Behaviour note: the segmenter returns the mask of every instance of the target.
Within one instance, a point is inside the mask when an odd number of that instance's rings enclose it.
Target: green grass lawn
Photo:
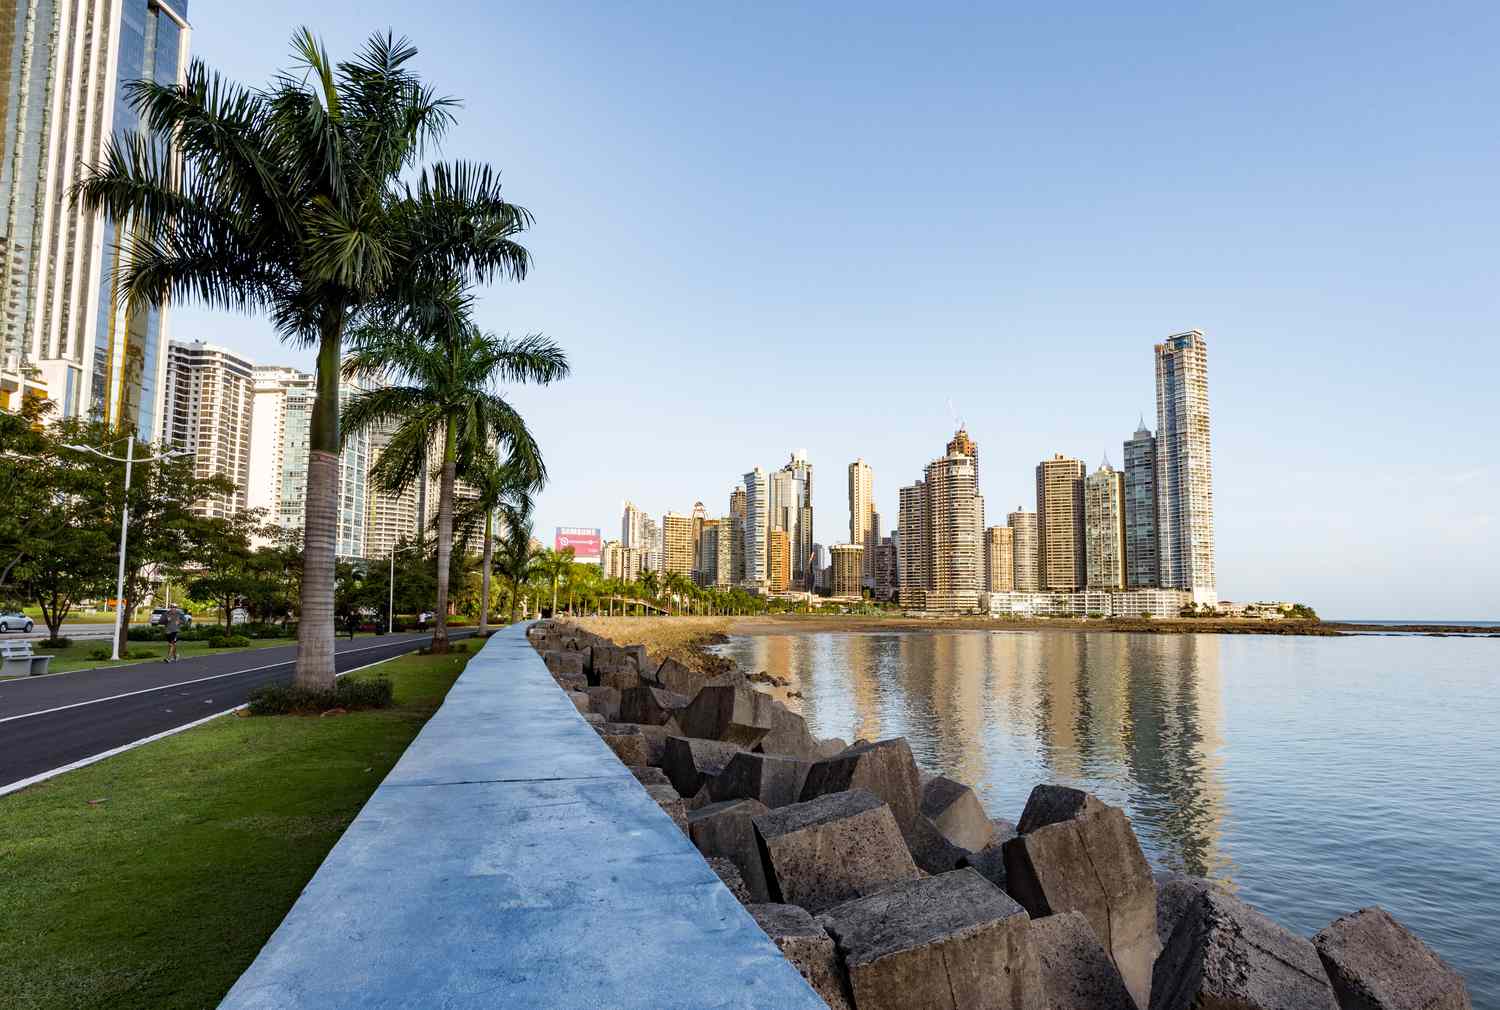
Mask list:
[[[166,642],[130,642],[127,647],[131,657],[117,663],[110,660],[90,660],[89,655],[98,649],[110,650],[110,642],[106,639],[75,639],[67,648],[59,650],[36,649],[39,653],[54,656],[49,668],[49,673],[161,660],[167,654]],[[186,659],[201,655],[243,651],[242,649],[210,649],[206,641],[180,641],[178,653],[179,658]],[[296,639],[252,639],[248,649],[257,649],[293,645]]]
[[[0,798],[0,1008],[212,1008],[257,954],[337,839],[446,694],[469,654],[404,657],[350,676],[390,676],[394,683],[395,707],[331,717],[227,717]]]

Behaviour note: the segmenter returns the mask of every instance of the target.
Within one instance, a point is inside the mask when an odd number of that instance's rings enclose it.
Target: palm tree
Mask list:
[[[639,580],[642,598],[654,603],[658,597],[661,586],[661,581],[657,572],[653,570],[646,570],[641,573]]]
[[[528,491],[516,491],[502,500],[498,508],[500,518],[495,559],[497,568],[502,577],[510,583],[510,623],[515,623],[518,618],[520,587],[537,573],[538,552],[532,546],[534,501]]]
[[[549,383],[565,376],[570,368],[561,349],[539,334],[517,339],[497,337],[479,330],[470,319],[471,300],[453,282],[443,282],[409,302],[381,307],[361,320],[350,334],[351,350],[343,366],[347,378],[387,379],[394,383],[354,394],[343,411],[345,438],[377,426],[392,426],[391,439],[370,471],[371,483],[386,493],[397,494],[426,477],[432,446],[441,445],[437,521],[437,594],[432,652],[447,652],[448,569],[452,547],[457,469],[473,470],[500,445],[516,478],[533,488],[546,480],[540,450],[521,416],[494,388],[498,381]]]
[[[572,572],[574,551],[572,547],[561,550],[544,550],[541,555],[539,565],[542,573],[550,583],[553,616],[556,617],[557,607],[558,585],[560,580],[566,580]]]
[[[481,636],[487,634],[491,593],[495,532],[494,523],[497,510],[516,495],[534,493],[538,488],[527,484],[525,476],[515,467],[500,464],[492,457],[485,455],[474,460],[458,475],[470,492],[455,508],[455,535],[464,550],[472,535],[482,527],[481,597],[478,629]]]
[[[530,224],[529,213],[502,200],[498,175],[486,166],[452,162],[418,170],[423,152],[453,124],[454,100],[438,96],[407,67],[417,51],[403,39],[374,35],[351,59],[335,63],[311,32],[303,28],[293,38],[293,66],[262,89],[244,87],[193,61],[182,85],[138,81],[127,84],[124,97],[139,115],[143,130],[119,133],[108,142],[103,162],[82,181],[74,194],[89,211],[102,211],[119,223],[124,262],[118,297],[136,307],[194,300],[219,309],[267,314],[284,342],[317,347],[317,385],[309,439],[297,683],[322,689],[334,686],[334,558],[338,496],[339,368],[345,330],[354,312],[404,286],[443,276],[483,282],[496,276],[523,279],[530,257],[513,238]]]

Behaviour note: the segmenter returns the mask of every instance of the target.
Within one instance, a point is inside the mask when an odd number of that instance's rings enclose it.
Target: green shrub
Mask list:
[[[256,689],[249,695],[248,706],[252,715],[308,714],[341,708],[349,710],[390,707],[393,697],[392,681],[384,677],[364,679],[340,678],[332,690],[313,690],[289,684],[274,684]]]
[[[65,636],[58,636],[60,637],[46,639],[35,643],[35,647],[39,649],[50,650],[59,650],[67,648],[72,644],[71,639]]]
[[[88,659],[98,661],[110,660],[112,657],[112,651],[110,647],[106,646],[97,647],[90,651]],[[128,648],[121,651],[121,659],[137,658],[140,654],[138,653],[132,653]]]
[[[221,633],[207,639],[209,647],[213,649],[234,648],[244,648],[249,647],[251,643],[250,639],[242,635]]]

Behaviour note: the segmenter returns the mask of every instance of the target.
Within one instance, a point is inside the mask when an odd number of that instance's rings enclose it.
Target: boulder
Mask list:
[[[640,667],[638,663],[636,647],[625,647],[610,645],[597,645],[592,648],[592,661],[589,676],[591,683],[623,690],[641,685]]]
[[[1038,957],[1043,990],[1047,994],[1049,1010],[1137,1010],[1122,978],[1085,917],[1080,912],[1068,912],[1032,920],[1030,929]]]
[[[848,743],[840,738],[829,738],[817,741],[815,757],[819,759],[823,759],[833,757],[841,753],[849,747]]]
[[[748,748],[760,742],[772,729],[771,698],[748,687],[706,686],[674,717],[686,736],[725,742]]]
[[[654,681],[665,689],[690,698],[696,695],[708,678],[704,675],[671,658],[666,658],[657,668],[654,674]]]
[[[735,898],[743,905],[749,905],[752,900],[747,889],[742,876],[737,866],[732,860],[722,857],[707,857],[706,861]]]
[[[586,692],[589,685],[586,677],[581,674],[554,674],[553,678],[556,683],[565,690],[571,691]]]
[[[601,715],[610,721],[618,720],[620,715],[620,692],[617,688],[596,686],[588,688],[586,692],[590,699],[590,707],[593,712]]]
[[[872,743],[860,743],[846,749],[836,756],[815,762],[810,769],[801,795],[804,801],[833,793],[856,789],[869,791],[888,804],[908,845],[921,845],[925,840],[919,833],[916,820],[919,813],[920,787],[918,772],[909,746],[904,737]]]
[[[1243,902],[1212,887],[1200,893],[1181,918],[1156,963],[1151,986],[1150,1010],[1199,1010],[1217,1008],[1237,1010],[1334,1010],[1337,1004],[1313,943],[1285,930]]]
[[[1314,936],[1312,942],[1332,984],[1333,992],[1342,1010],[1471,1010],[1472,1003],[1463,978],[1420,940],[1383,909],[1372,906],[1339,918]]]
[[[754,800],[732,800],[708,805],[686,812],[688,835],[702,855],[729,858],[738,868],[752,901],[766,901],[768,896],[767,882],[753,827],[753,818],[766,812],[764,805]]]
[[[670,785],[650,785],[645,787],[647,792],[678,826],[684,833],[688,833],[687,812],[684,800]]]
[[[662,765],[665,754],[665,744],[667,739],[675,734],[670,731],[668,727],[651,725],[639,725],[639,730],[646,743],[647,751],[647,759],[646,764],[658,767]]]
[[[1201,893],[1211,889],[1224,891],[1222,887],[1213,881],[1172,871],[1160,871],[1153,874],[1156,890],[1156,917],[1158,938],[1164,947],[1183,915]]]
[[[848,983],[833,940],[805,909],[795,905],[766,903],[748,905],[747,909],[760,927],[832,1010],[854,1010],[848,992]]]
[[[1104,809],[1107,805],[1085,791],[1057,785],[1038,785],[1031,791],[1017,828],[1018,833],[1024,834],[1042,827]]]
[[[868,790],[857,789],[823,796],[762,814],[753,819],[771,901],[797,904],[815,913],[831,906],[919,876],[889,806]]]
[[[563,651],[547,651],[541,655],[547,668],[554,676],[584,676],[583,656],[579,652]]]
[[[811,763],[787,757],[741,751],[733,756],[723,770],[709,784],[710,794],[716,801],[736,798],[754,798],[772,809],[798,802]]]
[[[626,689],[621,692],[620,711],[622,720],[638,724],[655,725],[665,725],[675,712],[688,704],[688,698],[665,689],[643,685]]]
[[[670,787],[671,783],[665,774],[659,767],[647,766],[628,766],[628,769],[643,786],[661,785]]]
[[[1124,812],[1085,794],[1082,802],[1052,802],[1061,794],[1053,787],[1036,787],[1022,817],[1021,833],[1003,845],[1007,889],[1034,918],[1070,911],[1082,912],[1108,951],[1138,1007],[1149,1005],[1153,964],[1162,946],[1156,934],[1156,894],[1151,872]],[[1045,796],[1040,804],[1033,802],[1043,790]]]
[[[639,725],[607,722],[594,726],[595,730],[620,760],[627,766],[648,764],[649,747]]]
[[[592,726],[597,727],[604,724],[606,720],[604,715],[592,712],[583,714],[584,720]]]
[[[660,765],[680,794],[689,797],[694,796],[705,786],[708,778],[718,775],[741,748],[733,744],[718,741],[683,737],[667,736],[665,740]]]
[[[567,692],[568,698],[574,705],[578,712],[587,714],[590,710],[591,700],[588,694],[582,691],[571,690]]]
[[[904,882],[830,908],[816,919],[834,939],[843,957],[856,1007],[865,1010],[1046,1010],[1028,916],[1018,904],[970,868]]]
[[[922,785],[920,811],[950,843],[961,848],[977,852],[989,845],[994,835],[994,827],[973,789],[947,776],[938,775],[928,778]]]
[[[1004,843],[1015,837],[1016,832],[1014,823],[1004,819],[992,819],[993,834],[991,843],[979,852],[967,854],[960,862],[960,866],[970,866],[996,886],[1008,892],[1004,860]]]
[[[714,802],[710,793],[709,786],[705,783],[696,794],[686,800],[688,810],[699,810],[709,805]]]
[[[771,729],[756,745],[756,749],[764,753],[787,756],[807,761],[815,760],[821,756],[818,752],[818,743],[808,730],[804,718],[773,697],[770,701]]]

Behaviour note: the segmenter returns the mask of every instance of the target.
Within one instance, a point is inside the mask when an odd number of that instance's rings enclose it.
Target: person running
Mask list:
[[[176,662],[178,658],[178,640],[182,622],[182,613],[177,606],[171,605],[162,619],[162,624],[168,646],[168,653],[164,660],[169,663]]]

